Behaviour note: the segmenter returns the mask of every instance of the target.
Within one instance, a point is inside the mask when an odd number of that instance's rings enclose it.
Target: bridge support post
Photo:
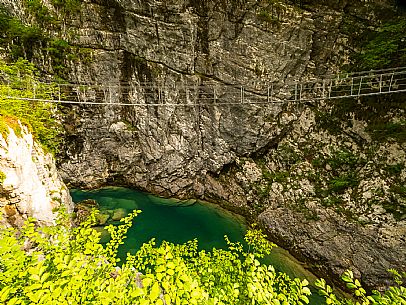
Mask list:
[[[325,82],[326,83],[325,79],[323,79],[322,88],[322,98],[325,99],[325,84],[326,86]]]
[[[303,85],[301,82],[299,92],[299,102],[301,102],[302,98]]]
[[[363,77],[361,76],[360,82],[358,90],[358,92],[357,96],[359,97],[361,92],[362,84]]]
[[[333,81],[334,80],[330,79],[330,85],[328,91],[328,99],[332,98],[331,97],[332,87]]]
[[[267,90],[267,104],[269,104],[270,100],[270,88],[268,85]]]
[[[354,80],[355,79],[351,78],[351,88],[350,95],[353,96],[353,92]]]
[[[393,81],[394,73],[392,73],[390,82],[388,92],[389,92],[393,91],[391,89]]]
[[[113,103],[112,102],[112,87],[111,86],[107,87],[109,88],[109,104]]]

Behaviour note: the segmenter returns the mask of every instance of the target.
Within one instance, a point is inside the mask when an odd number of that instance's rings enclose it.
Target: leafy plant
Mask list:
[[[386,171],[390,174],[393,175],[397,175],[401,173],[405,166],[403,163],[396,163],[398,164],[389,165],[386,167]]]
[[[49,9],[45,6],[41,0],[24,0],[24,3],[27,8],[28,12],[35,17],[36,21],[41,25],[47,25],[51,24],[55,22],[55,18],[51,13]]]
[[[316,286],[320,289],[319,293],[325,297],[326,304],[337,305],[345,305],[343,304],[352,305],[375,305],[404,304],[406,301],[406,289],[403,285],[403,279],[406,278],[406,273],[401,274],[395,270],[391,269],[389,271],[393,274],[397,285],[391,287],[383,293],[381,293],[375,290],[369,295],[363,287],[358,279],[355,279],[352,271],[346,271],[341,278],[346,284],[347,288],[353,291],[355,299],[351,299],[341,300],[336,297],[331,286],[327,285],[325,281],[321,279],[316,282]]]
[[[90,227],[95,223],[97,212],[94,211],[86,222],[75,228],[69,228],[67,219],[63,217],[58,218],[57,226],[38,228],[33,218],[28,221],[19,234],[14,228],[2,228],[0,243],[0,302],[10,304],[234,304],[307,304],[310,293],[307,280],[291,279],[284,274],[278,274],[272,266],[262,265],[258,260],[274,246],[265,240],[265,236],[257,230],[247,233],[246,240],[250,246],[249,251],[245,251],[240,243],[232,243],[227,239],[229,250],[197,251],[197,240],[181,245],[176,245],[165,242],[157,248],[154,241],[147,243],[134,255],[128,254],[127,261],[118,267],[117,250],[134,218],[141,211],[135,211],[123,219],[121,225],[108,227],[112,239],[104,248],[99,242],[101,235]],[[25,252],[23,245],[35,245],[29,252]]]
[[[52,59],[53,66],[52,64],[52,66],[55,74],[62,76],[66,68],[65,69],[65,64],[66,60],[71,60],[75,58],[72,54],[71,49],[69,42],[63,39],[51,39],[48,44],[48,47],[45,49],[48,53]]]
[[[34,98],[39,99],[52,99],[56,91],[56,87],[52,84],[44,84],[35,81],[36,77],[35,74],[36,70],[32,64],[25,60],[20,59],[16,63],[8,64],[0,60],[0,72],[3,79],[3,84],[0,84],[0,133],[6,136],[10,126],[18,135],[21,131],[18,121],[27,126],[32,133],[43,146],[45,150],[56,153],[60,141],[58,137],[62,130],[54,115],[56,111],[55,105],[38,101],[32,102],[26,99]],[[19,98],[14,100],[12,97]]]
[[[376,31],[371,33],[367,40],[367,43],[363,46],[361,54],[359,54],[357,59],[358,63],[358,67],[365,70],[370,69],[380,69],[393,66],[404,66],[406,63],[406,21],[400,17],[385,23]]]
[[[341,192],[350,187],[355,187],[357,186],[359,182],[355,176],[356,175],[350,174],[345,174],[338,177],[334,178],[329,181],[329,190],[335,192]]]
[[[63,17],[69,15],[78,13],[80,10],[82,2],[81,0],[51,0],[51,4],[55,6],[61,12]]]
[[[339,150],[335,151],[333,155],[325,161],[335,170],[344,169],[353,169],[354,167],[363,163],[363,160],[361,160],[352,152],[348,150],[344,149],[345,150]]]
[[[38,27],[34,26],[28,26],[24,24],[19,20],[11,15],[1,4],[0,7],[0,44],[9,52],[7,52],[14,61],[21,57],[29,59],[33,56],[33,46],[38,45],[44,38],[42,32]]]
[[[374,139],[378,141],[383,141],[389,138],[393,139],[400,143],[404,143],[406,140],[406,121],[400,121],[398,122],[385,122],[374,124],[368,126],[367,130],[371,132]]]
[[[280,305],[308,304],[311,293],[306,280],[290,279],[286,274],[276,272],[273,266],[262,265],[258,259],[271,251],[273,245],[268,242],[263,234],[257,230],[248,231],[246,238],[249,248],[245,251],[242,244],[230,242],[227,238],[228,250],[198,251],[197,239],[180,245],[164,242],[158,247],[153,240],[143,245],[135,255],[128,254],[127,260],[120,265],[117,256],[117,248],[122,244],[128,229],[140,211],[135,211],[122,219],[120,225],[107,227],[112,238],[104,248],[100,243],[100,233],[91,228],[96,221],[97,211],[93,211],[88,219],[79,226],[72,228],[66,214],[61,211],[55,227],[38,227],[34,219],[29,219],[19,232],[14,228],[0,228],[0,302],[4,304],[104,304],[159,304],[233,304],[271,304]],[[406,296],[406,292],[402,282],[404,275],[392,270],[397,284],[382,294],[375,292],[369,297],[350,271],[344,274],[343,279],[363,304],[402,304]],[[341,300],[335,296],[331,287],[322,279],[315,283],[326,298],[326,304],[358,304],[349,299]],[[26,253],[27,245],[31,247]]]

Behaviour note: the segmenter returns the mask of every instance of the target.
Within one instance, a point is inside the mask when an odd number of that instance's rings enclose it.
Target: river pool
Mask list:
[[[143,243],[154,237],[159,244],[164,240],[174,243],[182,243],[197,238],[201,249],[209,250],[213,248],[227,248],[223,235],[227,235],[232,242],[243,242],[243,238],[247,228],[244,218],[229,212],[213,204],[196,201],[180,201],[173,199],[166,199],[154,196],[150,194],[131,189],[115,187],[110,187],[91,191],[72,190],[71,194],[75,203],[87,199],[94,199],[99,203],[101,212],[113,214],[115,212],[127,213],[135,209],[143,211],[135,219],[132,226],[129,230],[124,244],[119,247],[119,257],[124,259],[127,252],[135,253]],[[266,258],[266,262],[274,265],[277,270],[284,272],[293,277],[307,278],[312,283],[316,278],[285,250],[278,247],[273,249],[270,256]],[[319,297],[315,295],[311,300],[311,304],[322,304]]]

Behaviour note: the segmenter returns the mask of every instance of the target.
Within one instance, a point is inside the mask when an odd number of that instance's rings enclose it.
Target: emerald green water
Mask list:
[[[201,249],[209,250],[213,248],[226,248],[225,235],[233,242],[243,242],[243,238],[246,231],[247,225],[242,217],[237,216],[214,205],[200,202],[180,202],[175,200],[159,198],[139,191],[123,188],[110,187],[92,191],[72,190],[71,194],[75,203],[87,199],[94,199],[99,203],[101,212],[123,209],[122,212],[130,212],[136,208],[143,212],[135,218],[133,225],[129,230],[124,244],[119,249],[119,257],[125,258],[127,252],[133,253],[137,251],[143,243],[154,237],[159,244],[164,240],[174,243],[182,243],[197,238]],[[265,261],[274,265],[277,270],[284,272],[293,277],[307,278],[312,283],[316,278],[310,273],[286,251],[280,248],[274,248],[271,255]],[[322,304],[315,295],[310,304]],[[98,230],[103,231],[102,226]]]
[[[209,250],[214,247],[219,248],[225,248],[226,244],[223,236],[228,235],[231,241],[242,241],[246,230],[246,226],[242,219],[238,219],[231,214],[208,205],[200,203],[182,205],[181,203],[170,200],[157,197],[141,192],[129,189],[121,188],[105,188],[94,191],[85,191],[73,190],[71,193],[73,200],[76,202],[86,199],[94,199],[99,203],[101,211],[112,210],[119,208],[125,209],[127,213],[137,208],[142,211],[135,219],[133,225],[128,232],[128,235],[124,245],[120,249],[120,256],[124,257],[127,252],[134,253],[144,242],[148,242],[151,238],[155,238],[158,244],[164,240],[175,243],[183,243],[198,237],[200,249],[204,249]]]

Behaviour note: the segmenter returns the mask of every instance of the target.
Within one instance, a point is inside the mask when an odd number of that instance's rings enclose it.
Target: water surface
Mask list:
[[[149,241],[151,238],[155,238],[159,245],[163,240],[170,242],[179,244],[197,238],[199,242],[199,248],[209,250],[214,247],[219,248],[226,248],[226,244],[223,235],[227,235],[231,241],[238,241],[242,242],[247,227],[243,219],[223,210],[211,205],[198,202],[180,202],[175,200],[159,198],[146,193],[124,188],[105,188],[100,190],[88,191],[74,190],[70,192],[75,203],[85,199],[94,199],[99,203],[101,211],[114,210],[119,208],[123,209],[127,212],[137,209],[142,211],[135,219],[131,228],[129,229],[125,243],[119,250],[120,254],[124,254],[127,252],[134,252],[139,249],[142,244]]]
[[[119,257],[124,259],[127,252],[134,253],[144,244],[154,237],[159,245],[163,240],[179,244],[197,238],[200,249],[210,250],[214,247],[226,249],[227,245],[223,235],[227,235],[232,242],[244,242],[244,236],[247,229],[247,225],[243,218],[212,204],[191,201],[183,202],[171,199],[160,198],[146,193],[130,189],[114,187],[110,187],[92,191],[72,190],[71,193],[74,203],[86,199],[94,199],[99,203],[101,212],[123,209],[127,213],[135,209],[143,211],[133,220],[133,225],[129,230],[124,244],[119,247]],[[280,248],[274,248],[270,256],[265,261],[274,265],[277,270],[284,272],[293,277],[307,278],[311,282],[315,281],[315,276],[309,272],[285,250]],[[321,304],[316,296],[313,296],[311,304]]]

